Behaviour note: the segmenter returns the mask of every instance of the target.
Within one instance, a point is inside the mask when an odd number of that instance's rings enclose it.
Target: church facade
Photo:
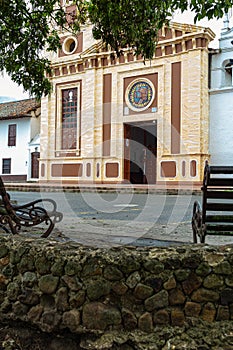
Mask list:
[[[131,183],[135,184],[194,183],[199,184],[202,180],[204,163],[209,157],[208,47],[209,43],[214,37],[214,33],[208,28],[192,25],[171,23],[170,27],[164,27],[160,33],[154,59],[144,62],[142,58],[134,55],[132,51],[125,49],[120,57],[115,56],[103,46],[102,42],[95,41],[92,36],[91,26],[87,26],[76,36],[65,34],[61,36],[62,47],[57,54],[50,58],[52,62],[52,73],[50,78],[53,86],[51,95],[42,99],[41,106],[41,127],[40,182],[83,183]]]

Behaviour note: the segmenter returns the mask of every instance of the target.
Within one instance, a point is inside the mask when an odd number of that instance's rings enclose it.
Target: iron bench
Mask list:
[[[23,205],[18,205],[11,202],[9,194],[6,191],[2,178],[0,176],[0,194],[2,198],[0,201],[0,225],[1,229],[8,233],[17,234],[22,227],[30,227],[38,225],[44,223],[46,227],[42,233],[40,237],[48,237],[52,231],[56,223],[60,222],[63,217],[62,213],[57,211],[57,206],[55,201],[51,199],[38,199]]]
[[[200,243],[204,243],[206,235],[221,236],[233,236],[233,166],[210,166],[206,161],[204,172],[202,191],[202,209],[198,201],[194,201],[192,221],[193,239],[194,243],[197,243],[197,239],[199,236]]]

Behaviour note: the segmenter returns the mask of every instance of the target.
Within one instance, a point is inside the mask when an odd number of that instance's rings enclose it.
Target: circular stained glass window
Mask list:
[[[135,80],[129,84],[128,88],[127,88],[125,97],[128,107],[132,110],[138,112],[146,110],[152,103],[154,99],[155,93],[154,87],[150,80],[146,79],[142,79],[138,80]]]

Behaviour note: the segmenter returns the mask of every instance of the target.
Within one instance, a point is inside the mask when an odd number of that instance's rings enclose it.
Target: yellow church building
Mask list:
[[[62,47],[57,54],[50,57],[52,64],[51,80],[53,88],[52,94],[42,99],[41,108],[41,133],[40,182],[55,182],[75,184],[80,183],[97,183],[170,184],[184,183],[189,184],[201,182],[205,160],[209,159],[209,145],[208,44],[214,37],[214,33],[208,28],[192,25],[172,23],[160,32],[158,44],[153,59],[144,62],[142,58],[136,56],[128,49],[118,58],[99,41],[92,39],[92,26],[87,26],[76,36],[67,33],[61,36]]]

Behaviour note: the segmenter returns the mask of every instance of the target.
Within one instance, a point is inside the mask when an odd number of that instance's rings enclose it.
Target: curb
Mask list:
[[[162,187],[154,185],[135,185],[137,186],[129,185],[91,185],[54,185],[52,184],[48,185],[36,183],[5,183],[5,186],[8,191],[36,192],[78,192],[76,193],[85,192],[110,193],[125,193],[146,194],[150,193],[151,194],[184,195],[200,195],[201,191],[200,187],[194,187],[192,188],[183,186],[171,187]]]

